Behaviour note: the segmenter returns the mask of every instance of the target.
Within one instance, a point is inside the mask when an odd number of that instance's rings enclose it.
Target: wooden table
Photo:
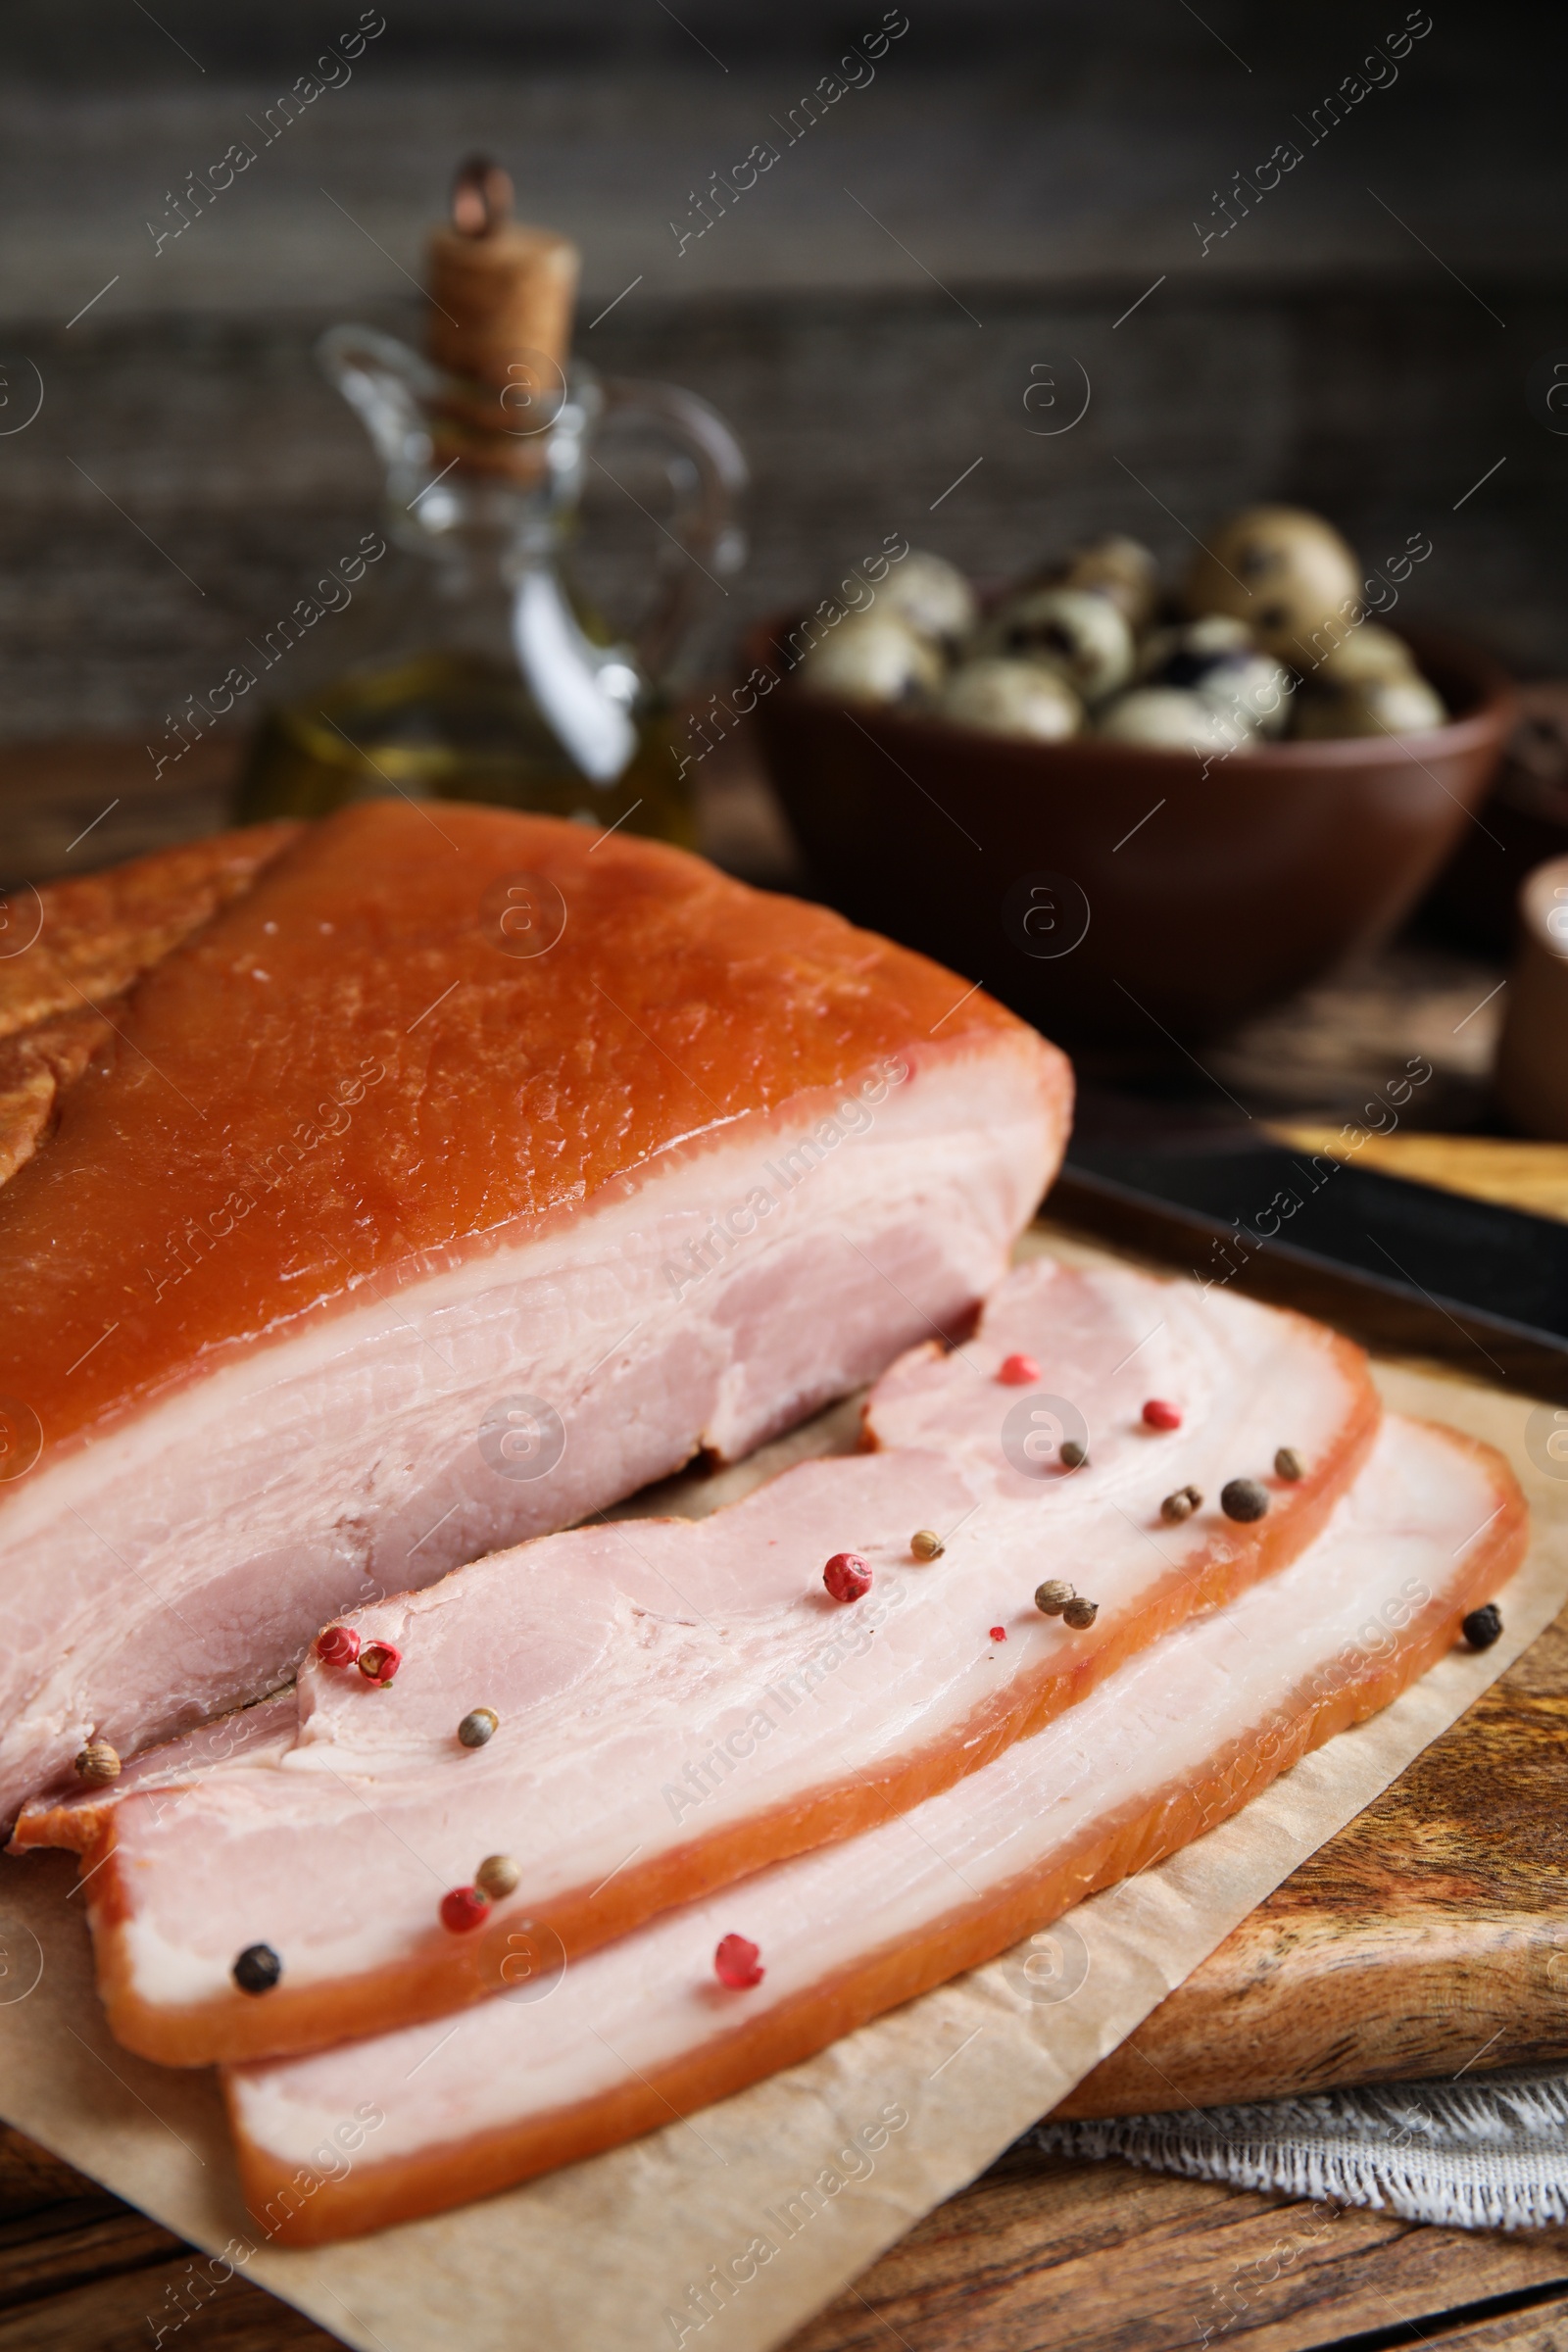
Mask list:
[[[1104,2114],[1211,2103],[1240,2095],[1568,2054],[1568,1907],[1553,1909],[1568,1851],[1568,1612],[1373,1806],[1293,1876],[1075,2094],[1066,2113]],[[793,2340],[788,2352],[1157,2352],[1227,2336],[1258,2352],[1441,2341],[1447,2352],[1562,2352],[1568,2345],[1568,2230],[1509,2236],[1434,2229],[1102,2163],[1076,2163],[1015,2150],[920,2225]],[[0,2352],[127,2352],[165,2339],[183,2352],[267,2352],[334,2342],[311,2322],[235,2278],[205,2300],[190,2248],[18,2134],[0,2130]],[[1568,1155],[1538,1148],[1413,1138],[1414,1174],[1561,1213],[1568,1207]],[[49,773],[0,759],[0,804],[30,800],[46,832],[60,831],[68,786],[90,818],[132,776],[127,762],[107,780],[97,754],[62,750]],[[738,794],[719,813],[765,862],[768,823]],[[218,802],[224,776],[217,762],[196,790]],[[150,842],[116,839],[119,855]],[[189,832],[189,810],[168,818]]]

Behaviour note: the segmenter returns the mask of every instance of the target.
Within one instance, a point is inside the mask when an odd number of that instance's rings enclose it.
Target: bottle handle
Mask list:
[[[316,350],[324,374],[360,417],[389,476],[389,491],[396,498],[427,476],[432,445],[425,405],[441,385],[439,370],[396,338],[368,325],[345,324],[329,328],[319,339]]]
[[[664,465],[674,506],[662,524],[674,545],[660,551],[660,590],[652,609],[631,637],[643,675],[657,682],[666,679],[702,608],[705,581],[717,586],[740,569],[747,558],[747,541],[736,512],[750,481],[748,465],[737,440],[717,412],[697,395],[673,385],[609,377],[602,382],[604,405],[600,432],[632,423],[671,446]]]

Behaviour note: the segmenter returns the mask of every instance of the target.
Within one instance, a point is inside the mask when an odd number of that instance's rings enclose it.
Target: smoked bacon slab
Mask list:
[[[126,1754],[286,1682],[324,1619],[604,1506],[704,1450],[728,1458],[866,1380],[930,1328],[962,1329],[1058,1164],[1070,1111],[1069,1066],[1038,1034],[942,969],[812,906],[757,892],[663,845],[493,809],[383,801],[299,830],[230,903],[141,972],[60,1102],[58,1123],[0,1196],[0,1823],[31,1792],[70,1786],[73,1757],[93,1738]],[[48,924],[6,980],[44,999],[62,964]]]

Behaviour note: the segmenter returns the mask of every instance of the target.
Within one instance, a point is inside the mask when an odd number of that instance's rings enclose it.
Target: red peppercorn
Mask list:
[[[990,1640],[994,1642],[1001,1642],[1005,1641],[1006,1637],[1004,1628],[1001,1626],[993,1626],[990,1630]]]
[[[328,1666],[345,1668],[355,1663],[361,1652],[361,1637],[355,1629],[341,1624],[327,1626],[317,1639],[317,1653],[321,1662]]]
[[[834,1556],[827,1561],[823,1573],[823,1583],[831,1596],[840,1602],[849,1603],[861,1597],[871,1589],[872,1573],[867,1562],[858,1555],[846,1552]]]
[[[383,1642],[373,1642],[360,1651],[357,1662],[361,1673],[370,1682],[384,1687],[394,1679],[402,1663],[402,1653],[395,1645]]]
[[[453,1933],[466,1933],[480,1925],[490,1909],[489,1899],[481,1889],[473,1886],[464,1886],[451,1890],[441,1899],[440,1916],[443,1926]]]
[[[1170,1431],[1180,1428],[1183,1416],[1177,1407],[1166,1401],[1152,1397],[1144,1404],[1142,1416],[1144,1423],[1150,1428],[1162,1431]]]
[[[1039,1363],[1032,1357],[1023,1353],[1015,1353],[1007,1356],[1000,1367],[997,1377],[1002,1384],[1021,1386],[1034,1385],[1041,1380]]]
[[[721,1938],[715,1949],[713,1967],[719,1982],[731,1989],[751,1988],[761,1982],[765,1972],[760,1963],[760,1946],[735,1933]]]

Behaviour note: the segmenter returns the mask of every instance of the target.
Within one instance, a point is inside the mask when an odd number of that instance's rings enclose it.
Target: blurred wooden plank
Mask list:
[[[288,2306],[234,2278],[205,2294],[203,2282],[211,2284],[204,2256],[188,2256],[88,2283],[0,2317],[0,2352],[156,2352],[161,2342],[183,2352],[340,2352],[339,2341]]]
[[[193,839],[226,825],[241,746],[239,737],[211,735],[192,745],[181,762],[157,779],[144,743],[118,737],[85,737],[0,743],[0,889],[92,869]]]

